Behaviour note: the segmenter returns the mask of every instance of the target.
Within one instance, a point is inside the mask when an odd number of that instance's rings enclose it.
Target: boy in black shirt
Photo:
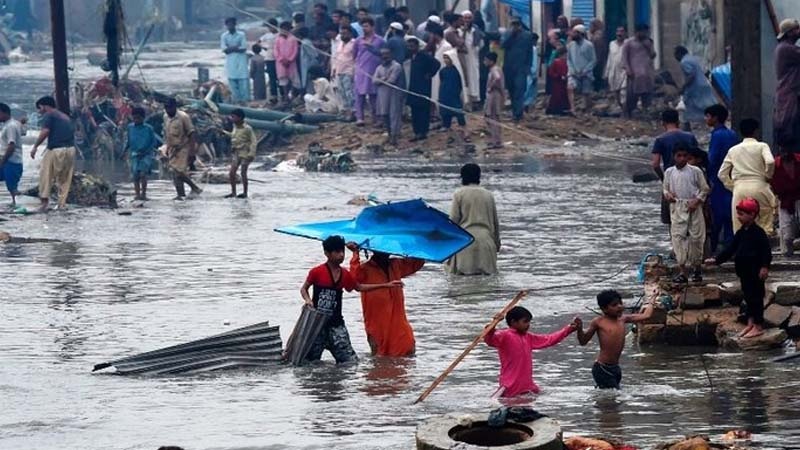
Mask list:
[[[743,226],[736,232],[732,243],[715,258],[706,259],[706,264],[721,264],[735,255],[735,267],[736,273],[739,278],[747,307],[748,325],[740,334],[742,338],[751,338],[763,334],[763,320],[765,288],[764,283],[768,276],[772,256],[769,240],[765,232],[755,221],[760,209],[759,203],[754,198],[745,198],[737,204],[736,209],[737,218]]]

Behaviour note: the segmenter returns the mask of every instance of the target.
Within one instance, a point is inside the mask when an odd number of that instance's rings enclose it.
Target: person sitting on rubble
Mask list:
[[[134,182],[135,196],[134,200],[148,201],[146,194],[147,188],[147,177],[151,173],[154,163],[155,150],[158,146],[158,142],[154,131],[151,125],[144,123],[146,113],[142,107],[134,107],[132,111],[132,116],[133,122],[128,124],[126,148],[129,154],[132,178]]]
[[[738,335],[743,338],[752,338],[763,334],[765,282],[769,274],[769,270],[772,259],[771,245],[766,233],[756,221],[760,211],[760,204],[755,198],[747,197],[736,204],[736,216],[742,227],[736,231],[732,243],[715,257],[705,260],[706,264],[713,264],[720,265],[734,256],[736,274],[739,277],[746,307],[747,325]]]
[[[330,316],[315,340],[305,358],[309,361],[320,360],[324,350],[328,349],[339,364],[358,360],[351,344],[349,334],[342,315],[342,298],[343,290],[352,291],[366,292],[378,289],[402,287],[403,283],[399,279],[379,284],[360,284],[349,271],[341,267],[345,253],[345,240],[340,236],[334,235],[327,238],[322,242],[326,262],[310,270],[306,279],[300,290],[301,296],[305,303],[320,312]],[[309,295],[309,288],[313,287],[313,294]]]
[[[256,155],[257,141],[253,128],[244,122],[245,114],[242,109],[235,109],[230,113],[230,118],[233,123],[233,129],[231,133],[231,140],[232,160],[229,173],[229,177],[231,188],[231,193],[225,196],[225,198],[248,198],[248,177],[247,173],[249,165],[254,160]],[[237,182],[236,178],[237,170],[241,165],[241,176],[243,188],[243,192],[237,195],[236,190],[236,186]]]
[[[499,379],[500,387],[493,396],[509,398],[527,394],[537,394],[541,391],[533,379],[533,364],[532,351],[546,348],[556,345],[577,329],[577,319],[554,333],[546,334],[536,334],[529,331],[532,318],[530,311],[523,307],[515,306],[506,314],[505,319],[509,328],[499,331],[492,328],[484,338],[487,345],[498,350],[501,365]]]
[[[584,332],[581,319],[576,319],[577,327],[577,337],[580,345],[585,346],[597,332],[600,347],[600,351],[592,368],[592,373],[597,389],[620,389],[622,372],[618,362],[625,345],[626,331],[625,324],[644,322],[652,316],[653,310],[652,301],[647,304],[640,313],[632,314],[624,314],[625,308],[620,294],[614,290],[604,290],[597,295],[597,302],[603,314],[591,321],[588,329]]]

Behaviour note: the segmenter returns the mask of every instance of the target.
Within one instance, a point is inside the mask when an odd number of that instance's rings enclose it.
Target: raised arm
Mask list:
[[[651,300],[639,313],[633,314],[624,315],[623,318],[626,323],[636,323],[645,321],[649,319],[652,315],[654,306]]]

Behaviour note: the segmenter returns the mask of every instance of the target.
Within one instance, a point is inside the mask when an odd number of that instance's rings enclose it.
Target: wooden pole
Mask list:
[[[106,15],[104,25],[104,32],[107,40],[106,49],[107,60],[111,74],[112,85],[118,88],[119,82],[120,48],[118,25],[118,0],[106,0]]]
[[[495,326],[504,318],[505,314],[527,295],[528,291],[524,290],[518,292],[515,296],[493,319],[483,330],[466,348],[420,396],[415,400],[414,404],[424,401],[429,395],[455,368],[467,355],[470,351],[474,349]]]
[[[731,109],[731,121],[733,128],[738,129],[739,122],[746,118],[754,118],[761,120],[762,113],[761,52],[760,38],[761,34],[761,12],[762,2],[758,0],[725,0],[725,10],[727,26],[731,50],[732,100]],[[746,33],[734,31],[747,29]],[[765,138],[767,131],[763,129]]]
[[[64,6],[63,0],[50,0],[51,36],[52,40],[54,69],[55,95],[56,103],[59,110],[69,115],[70,111],[69,92],[69,79],[67,63],[67,55]]]

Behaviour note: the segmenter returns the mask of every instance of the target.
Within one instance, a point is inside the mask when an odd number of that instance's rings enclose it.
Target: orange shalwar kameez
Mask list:
[[[366,333],[374,355],[379,356],[409,356],[413,354],[415,349],[415,341],[412,328],[408,321],[406,314],[403,288],[380,289],[361,293],[362,308]],[[371,259],[361,265],[358,252],[354,252],[350,264],[350,271],[360,284],[384,283],[406,277],[418,271],[424,264],[423,260],[408,258],[390,258],[388,273]]]

